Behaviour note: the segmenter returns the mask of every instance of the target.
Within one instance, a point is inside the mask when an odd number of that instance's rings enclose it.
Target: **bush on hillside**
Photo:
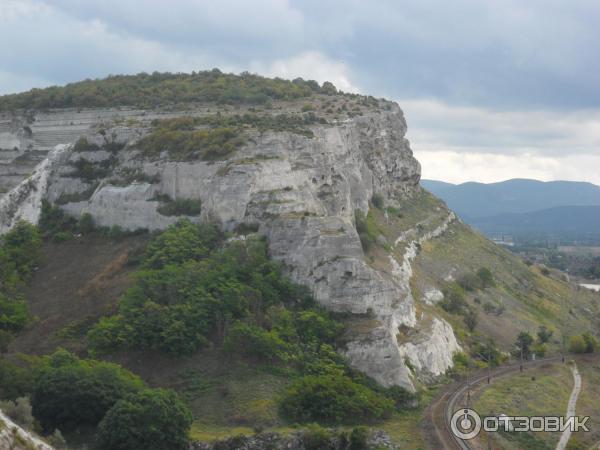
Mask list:
[[[20,221],[13,228],[13,229],[0,238],[0,292],[8,293],[13,292],[30,278],[34,269],[41,259],[41,252],[42,238],[36,226],[24,221]]]
[[[175,355],[190,354],[212,339],[217,345],[223,342],[227,325],[252,317],[260,321],[270,306],[305,304],[310,299],[305,290],[284,277],[278,264],[269,260],[266,243],[261,239],[223,243],[221,234],[216,227],[209,225],[193,225],[187,220],[182,220],[157,237],[149,246],[140,271],[136,275],[136,284],[123,295],[119,302],[119,314],[101,322],[88,333],[91,349],[101,351],[110,348],[111,339],[113,348],[156,349]]]
[[[185,450],[189,448],[188,437],[188,432],[192,422],[192,415],[189,409],[173,391],[161,389],[150,390],[146,389],[130,395],[116,403],[107,413],[98,426],[96,449],[101,450]]]
[[[64,431],[70,431],[82,426],[96,426],[108,410],[119,400],[131,393],[136,392],[144,387],[142,380],[128,371],[115,364],[91,360],[81,360],[74,355],[64,350],[59,350],[48,358],[47,362],[40,370],[34,384],[31,401],[34,415],[41,423],[45,430],[50,431],[58,428]]]
[[[372,195],[371,201],[374,207],[381,210],[384,208],[384,199],[383,195],[379,193],[376,193]]]
[[[495,282],[494,277],[490,269],[486,267],[482,267],[477,271],[477,275],[481,282],[482,287],[484,288],[491,287],[495,286]]]
[[[569,351],[573,353],[585,353],[587,349],[587,347],[586,343],[584,339],[581,335],[576,335],[569,338]]]
[[[443,292],[444,296],[443,300],[439,302],[441,307],[448,312],[455,314],[461,313],[467,305],[464,291],[462,287],[457,283],[451,283]]]
[[[239,322],[236,322],[228,332],[225,338],[223,346],[224,351],[230,353],[235,353],[271,361],[278,359],[285,359],[287,349],[287,345],[277,334],[274,330],[268,331],[260,327]]]
[[[0,410],[11,418],[15,422],[22,427],[28,430],[32,429],[35,420],[32,414],[32,407],[28,397],[18,397],[15,401],[5,400],[0,402]]]
[[[364,251],[367,252],[373,245],[376,241],[377,233],[375,228],[373,224],[360,210],[355,210],[355,225]]]
[[[353,381],[348,376],[332,374],[328,375],[307,375],[295,381],[285,392],[280,403],[280,408],[282,415],[290,420],[303,423],[316,422],[330,424],[353,423],[361,423],[382,419],[390,415],[394,408],[392,400],[388,399]]]

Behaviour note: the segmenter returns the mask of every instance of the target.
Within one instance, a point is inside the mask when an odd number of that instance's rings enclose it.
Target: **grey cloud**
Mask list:
[[[538,0],[447,1],[443,0],[406,1],[388,0],[359,1],[355,0],[306,1],[268,0],[225,0],[218,2],[206,0],[107,0],[103,1],[49,0],[45,4],[50,12],[3,25],[0,36],[13,42],[12,51],[4,46],[0,52],[7,70],[15,67],[31,76],[62,82],[80,74],[105,75],[107,67],[112,72],[124,72],[151,66],[158,70],[187,70],[190,61],[199,61],[205,69],[216,65],[245,69],[257,61],[266,64],[307,51],[319,51],[334,61],[343,61],[351,70],[353,82],[369,93],[404,98],[432,97],[451,103],[501,109],[570,108],[595,107],[600,104],[600,87],[596,75],[600,70],[600,59],[596,57],[596,43],[600,41],[600,2],[582,0],[569,2]],[[144,46],[133,47],[131,61],[120,59],[120,39],[110,39],[106,46],[96,45],[64,30],[96,22],[101,23],[109,35],[146,43],[150,47],[159,47],[178,58],[154,58],[152,51],[144,62]],[[36,51],[36,45],[48,39],[53,45],[53,52]],[[39,4],[39,0],[23,0],[22,3]],[[112,61],[108,54],[111,50],[116,54]],[[86,64],[87,70],[76,69]]]

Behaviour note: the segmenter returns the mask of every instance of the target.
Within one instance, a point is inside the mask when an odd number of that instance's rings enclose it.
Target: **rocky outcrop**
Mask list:
[[[54,448],[29,432],[25,430],[15,423],[0,410],[0,449],[23,450],[54,450]]]
[[[32,175],[24,180],[16,187],[0,198],[0,235],[11,229],[18,220],[26,220],[32,223],[37,223],[40,215],[42,200],[46,194],[49,180],[53,172],[65,162],[70,146],[69,144],[59,144],[35,169]]]
[[[344,450],[350,447],[348,434],[342,434],[333,430],[327,430],[330,437],[322,437],[318,438],[305,431],[300,431],[287,435],[272,432],[262,433],[252,436],[245,436],[241,435],[210,443],[195,442],[190,445],[190,450],[305,450],[319,448],[334,450]],[[389,435],[381,430],[371,430],[368,434],[366,449],[387,449],[392,450],[398,448],[393,444]]]
[[[134,144],[145,134],[153,118],[204,114],[203,110],[167,113],[129,110],[61,111],[28,118],[31,135],[23,136],[20,127],[14,135],[0,134],[2,145],[30,145],[42,152],[49,145],[72,142],[81,134],[101,146],[109,139],[127,145],[116,154],[103,149],[80,152],[64,146],[57,147],[38,167],[33,176],[15,188],[0,201],[1,226],[7,230],[19,217],[34,221],[42,195],[74,216],[90,213],[98,225],[126,228],[162,229],[180,218],[161,214],[159,207],[164,198],[199,200],[202,205],[201,214],[189,218],[193,221],[216,221],[229,231],[241,224],[257,224],[260,233],[267,236],[272,257],[282,261],[294,280],[309,287],[318,301],[331,310],[374,316],[376,325],[366,334],[350,340],[344,350],[352,364],[386,386],[399,385],[413,390],[413,376],[406,363],[407,359],[420,372],[438,375],[452,365],[452,352],[459,348],[449,325],[435,318],[428,340],[424,331],[412,345],[402,347],[397,340],[398,331],[404,327],[425,330],[416,314],[410,287],[411,263],[421,243],[442,233],[455,216],[450,215],[443,224],[407,244],[403,260],[398,262],[391,256],[392,274],[376,269],[366,261],[355,225],[355,211],[368,214],[370,198],[377,192],[389,206],[398,206],[419,191],[420,168],[405,137],[406,125],[402,112],[396,104],[386,103],[387,107],[342,121],[309,126],[313,137],[289,132],[249,131],[246,144],[227,160],[174,162],[165,154],[153,161],[142,157]],[[73,168],[81,161],[112,167],[110,174],[96,179],[78,177]],[[406,232],[404,239],[414,234]]]

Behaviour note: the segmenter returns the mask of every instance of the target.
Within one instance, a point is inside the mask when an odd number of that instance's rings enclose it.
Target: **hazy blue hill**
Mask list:
[[[600,206],[600,186],[585,182],[560,181],[544,182],[526,179],[512,179],[506,181],[488,184],[473,182],[469,182],[457,185],[433,180],[422,180],[422,185],[428,190],[443,200],[464,219],[470,222],[477,218],[494,216],[509,213],[525,213],[563,206]]]
[[[509,213],[474,219],[469,223],[487,234],[494,233],[509,233],[513,234],[532,233],[547,233],[579,235],[600,235],[600,206],[562,206],[525,213]]]

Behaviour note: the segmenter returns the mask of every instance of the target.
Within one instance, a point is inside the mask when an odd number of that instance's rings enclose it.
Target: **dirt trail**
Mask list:
[[[577,400],[581,389],[581,377],[577,367],[575,363],[573,363],[572,370],[574,381],[574,385],[569,401],[566,415],[566,419],[575,416],[575,412]],[[567,428],[563,432],[559,441],[556,447],[556,450],[564,450],[570,438],[571,434],[571,430]]]

